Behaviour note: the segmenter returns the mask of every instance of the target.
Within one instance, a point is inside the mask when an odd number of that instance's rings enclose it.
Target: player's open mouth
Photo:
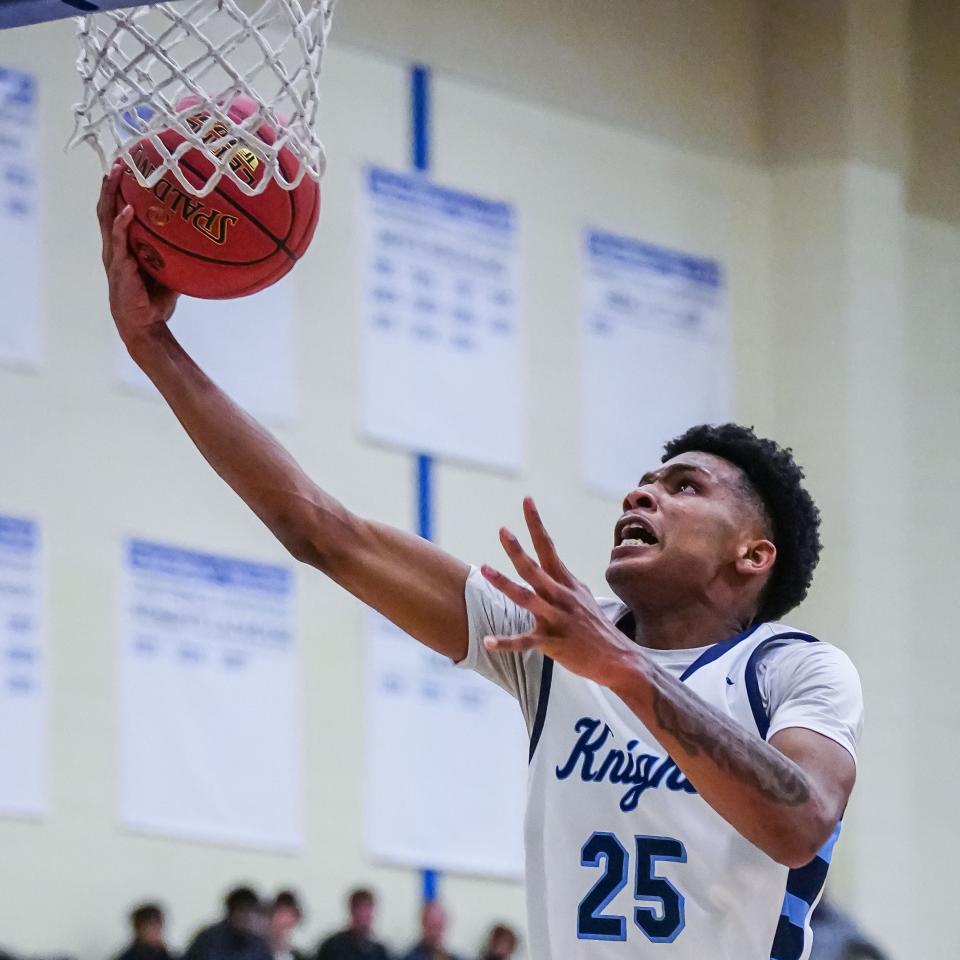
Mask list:
[[[660,543],[659,538],[648,521],[641,518],[632,517],[621,519],[616,528],[615,535],[615,547],[624,546],[634,546],[638,547],[654,545]]]

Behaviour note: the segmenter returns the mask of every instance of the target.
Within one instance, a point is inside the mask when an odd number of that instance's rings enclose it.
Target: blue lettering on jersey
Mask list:
[[[626,812],[635,810],[643,793],[649,789],[665,787],[669,790],[695,794],[696,790],[669,756],[664,757],[649,753],[633,754],[640,742],[636,740],[628,741],[625,750],[609,748],[601,755],[601,750],[613,736],[611,728],[600,720],[584,716],[573,726],[580,735],[567,761],[561,766],[555,767],[558,780],[568,779],[580,765],[580,779],[586,782],[609,782],[613,784],[630,784],[620,801],[620,809]]]

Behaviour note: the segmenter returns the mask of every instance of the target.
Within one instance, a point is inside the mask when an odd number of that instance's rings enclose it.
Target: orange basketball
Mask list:
[[[129,169],[125,169],[120,183],[121,200],[132,205],[135,213],[129,231],[131,248],[144,271],[169,288],[197,298],[223,299],[248,295],[269,286],[288,273],[309,246],[319,217],[320,195],[318,184],[306,175],[296,189],[288,191],[272,181],[260,195],[248,196],[229,178],[222,178],[215,189],[202,199],[188,193],[169,171],[149,190],[142,187]],[[211,161],[195,148],[180,158],[179,167],[190,182],[201,188],[215,169]],[[250,151],[238,151],[231,168],[252,186],[269,173],[261,160]],[[161,163],[160,154],[149,140],[140,141],[131,152],[140,173],[148,174]],[[237,122],[256,112],[256,104],[248,98],[237,97],[226,112]],[[286,179],[294,180],[299,162],[285,147],[278,156],[281,169]],[[185,137],[168,129],[159,135],[167,150],[173,151]],[[271,146],[277,138],[274,129],[264,124],[255,133]],[[178,104],[179,111],[191,105],[188,99]],[[206,117],[197,114],[198,126]]]

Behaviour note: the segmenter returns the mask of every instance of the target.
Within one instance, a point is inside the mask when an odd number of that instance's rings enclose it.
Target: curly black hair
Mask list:
[[[791,448],[783,448],[773,441],[757,436],[752,428],[727,422],[719,425],[697,425],[670,441],[664,447],[663,462],[685,452],[696,451],[716,455],[740,467],[748,485],[744,492],[760,503],[772,528],[772,539],[778,549],[772,574],[762,594],[755,621],[775,621],[799,604],[807,594],[821,550],[819,509],[802,483],[804,472],[794,459]]]

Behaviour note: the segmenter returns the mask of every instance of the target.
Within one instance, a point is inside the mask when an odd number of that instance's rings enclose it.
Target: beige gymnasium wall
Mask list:
[[[958,562],[948,547],[958,532],[958,510],[938,489],[956,487],[958,462],[955,443],[960,365],[957,192],[959,71],[952,50],[959,25],[955,5],[932,0],[878,0],[843,4],[778,4],[772,15],[784,41],[764,58],[768,88],[775,91],[780,135],[768,138],[773,204],[773,277],[780,428],[803,444],[824,509],[829,551],[807,613],[813,628],[842,635],[863,676],[867,714],[858,787],[848,815],[842,867],[845,898],[898,957],[949,957],[947,925],[958,839],[949,801],[959,778],[950,743],[959,717],[949,686],[957,656],[949,631],[949,585],[956,582]],[[814,113],[820,136],[791,137],[791,126],[809,122]],[[817,48],[837,51],[829,64],[818,59]],[[783,54],[798,35],[799,59]]]
[[[902,641],[913,651],[912,680],[918,692],[911,728],[914,756],[910,777],[914,805],[903,817],[916,822],[918,884],[923,891],[923,926],[939,932],[934,956],[949,956],[948,922],[955,904],[954,866],[960,859],[960,831],[957,827],[955,796],[960,782],[955,737],[960,725],[960,706],[954,680],[960,668],[960,649],[956,641],[956,587],[960,573],[956,545],[960,540],[960,512],[952,499],[960,478],[960,446],[957,441],[960,418],[960,135],[960,64],[953,41],[960,35],[960,9],[954,4],[923,0],[911,12],[912,61],[911,106],[912,161],[908,181],[907,264],[908,474],[900,497],[908,517],[911,566],[904,581],[912,600],[911,619]]]
[[[936,736],[956,726],[948,623],[958,513],[948,502],[959,464],[949,428],[957,419],[958,219],[941,219],[934,160],[960,97],[960,79],[942,44],[949,4],[900,0],[579,0],[342,0],[328,64],[323,124],[330,158],[321,230],[297,276],[300,417],[280,435],[314,476],[356,509],[408,527],[413,517],[410,459],[360,442],[357,433],[357,212],[361,163],[406,166],[406,63],[415,58],[435,66],[435,177],[441,181],[511,200],[519,206],[525,311],[527,467],[517,479],[442,464],[437,477],[438,540],[471,561],[497,557],[497,525],[517,521],[521,494],[535,492],[571,565],[599,590],[616,504],[585,493],[576,469],[578,234],[585,221],[721,259],[728,271],[735,340],[737,416],[794,444],[823,507],[827,552],[812,598],[792,619],[847,648],[863,671],[868,712],[860,781],[837,856],[833,888],[900,957],[947,957],[943,931],[956,843],[949,801],[958,778]],[[39,74],[43,123],[46,364],[39,376],[0,369],[0,443],[5,452],[0,511],[40,517],[48,547],[52,809],[44,823],[0,821],[6,893],[0,900],[0,939],[24,951],[72,950],[84,960],[102,956],[120,941],[123,909],[140,895],[160,895],[172,909],[172,941],[179,946],[234,879],[300,886],[311,908],[304,944],[339,920],[342,890],[355,881],[372,882],[383,895],[382,931],[400,946],[412,932],[419,887],[414,873],[368,864],[362,848],[362,661],[359,606],[307,570],[300,573],[306,849],[294,858],[131,835],[117,828],[115,633],[118,540],[128,532],[257,558],[283,559],[269,537],[200,461],[162,406],[116,390],[92,213],[98,177],[91,155],[62,153],[75,93],[71,28],[59,24],[0,35],[0,63]],[[470,952],[494,915],[524,925],[519,885],[445,876],[442,891],[454,914],[453,945]]]

